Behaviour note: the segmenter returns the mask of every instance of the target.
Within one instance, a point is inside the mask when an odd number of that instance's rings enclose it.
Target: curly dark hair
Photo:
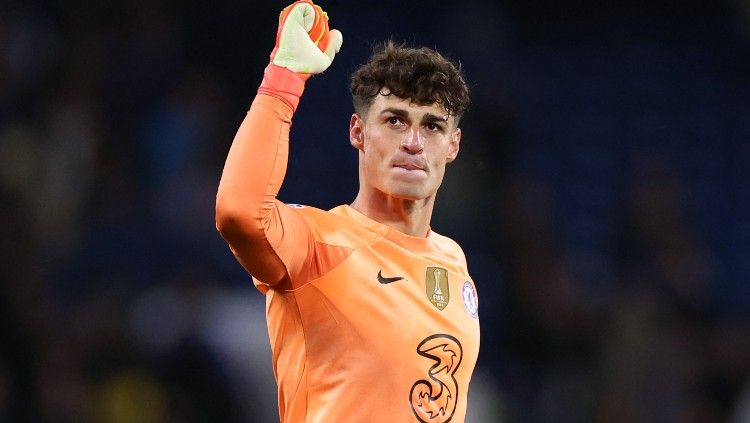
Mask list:
[[[392,94],[405,99],[409,99],[419,105],[439,104],[458,121],[470,104],[469,89],[459,67],[436,51],[426,47],[414,48],[388,41],[375,46],[368,62],[362,65],[352,74],[350,88],[355,110],[360,115],[366,114],[374,99],[379,93],[387,95]]]

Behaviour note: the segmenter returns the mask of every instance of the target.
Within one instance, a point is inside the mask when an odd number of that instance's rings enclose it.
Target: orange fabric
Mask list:
[[[432,232],[425,238],[408,236],[363,215],[346,205],[326,211],[310,207],[292,207],[275,200],[286,169],[291,108],[280,99],[258,94],[231,147],[217,196],[217,224],[239,261],[251,273],[258,289],[266,295],[268,328],[273,355],[273,365],[278,387],[281,422],[464,422],[469,382],[479,351],[479,323],[471,303],[476,304],[475,287],[467,271],[464,254],[454,241]]]
[[[295,111],[298,105],[300,96],[304,90],[305,81],[310,77],[310,74],[299,74],[288,69],[269,63],[264,71],[264,77],[258,91],[260,94],[264,94],[276,97],[281,99]]]

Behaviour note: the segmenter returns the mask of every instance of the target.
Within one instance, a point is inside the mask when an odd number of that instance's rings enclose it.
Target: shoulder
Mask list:
[[[438,233],[434,231],[430,231],[430,237],[435,246],[441,251],[441,253],[460,261],[466,267],[466,260],[464,252],[460,245],[456,241],[449,237]]]
[[[328,244],[341,245],[351,245],[353,242],[357,244],[364,242],[368,243],[380,236],[377,232],[344,214],[337,212],[337,208],[330,210],[325,210],[311,206],[296,204],[287,204],[285,205],[298,213],[307,221],[309,227],[317,240]]]
[[[306,219],[310,223],[316,226],[324,226],[332,224],[341,223],[342,221],[341,217],[329,211],[312,206],[293,203],[285,203],[285,206],[291,209]]]
[[[337,217],[329,212],[312,206],[293,203],[285,203],[285,206],[304,218],[313,231],[318,231],[335,224]]]

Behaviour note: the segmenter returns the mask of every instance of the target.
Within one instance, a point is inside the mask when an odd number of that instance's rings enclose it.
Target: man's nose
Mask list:
[[[424,145],[424,140],[422,135],[418,128],[413,128],[405,135],[403,139],[401,144],[401,148],[406,152],[413,154],[417,154],[423,151]]]

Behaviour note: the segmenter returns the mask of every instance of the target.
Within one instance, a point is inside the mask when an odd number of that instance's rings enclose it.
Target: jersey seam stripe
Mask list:
[[[295,390],[295,397],[298,393],[303,383],[305,384],[305,421],[307,421],[310,409],[309,390],[307,384],[308,377],[307,370],[309,367],[309,359],[305,326],[302,313],[299,306],[298,300],[294,292],[291,292],[290,295],[294,296],[294,306],[299,317],[300,325],[302,329],[302,334],[304,349],[304,368],[301,374]]]
[[[271,168],[270,174],[267,179],[266,189],[264,189],[263,199],[260,203],[258,216],[260,216],[265,240],[273,253],[277,261],[281,263],[285,273],[284,277],[278,281],[275,285],[284,280],[289,280],[291,283],[291,274],[287,265],[283,260],[275,247],[268,237],[269,222],[273,215],[279,213],[274,213],[274,209],[279,208],[279,202],[277,198],[278,192],[273,195],[274,201],[269,202],[271,207],[267,210],[263,206],[267,204],[266,195],[269,187],[274,187],[272,182],[274,173],[277,168],[279,162],[280,150],[284,137],[283,138],[284,125],[280,125],[277,136],[276,149],[274,156],[274,162]]]

